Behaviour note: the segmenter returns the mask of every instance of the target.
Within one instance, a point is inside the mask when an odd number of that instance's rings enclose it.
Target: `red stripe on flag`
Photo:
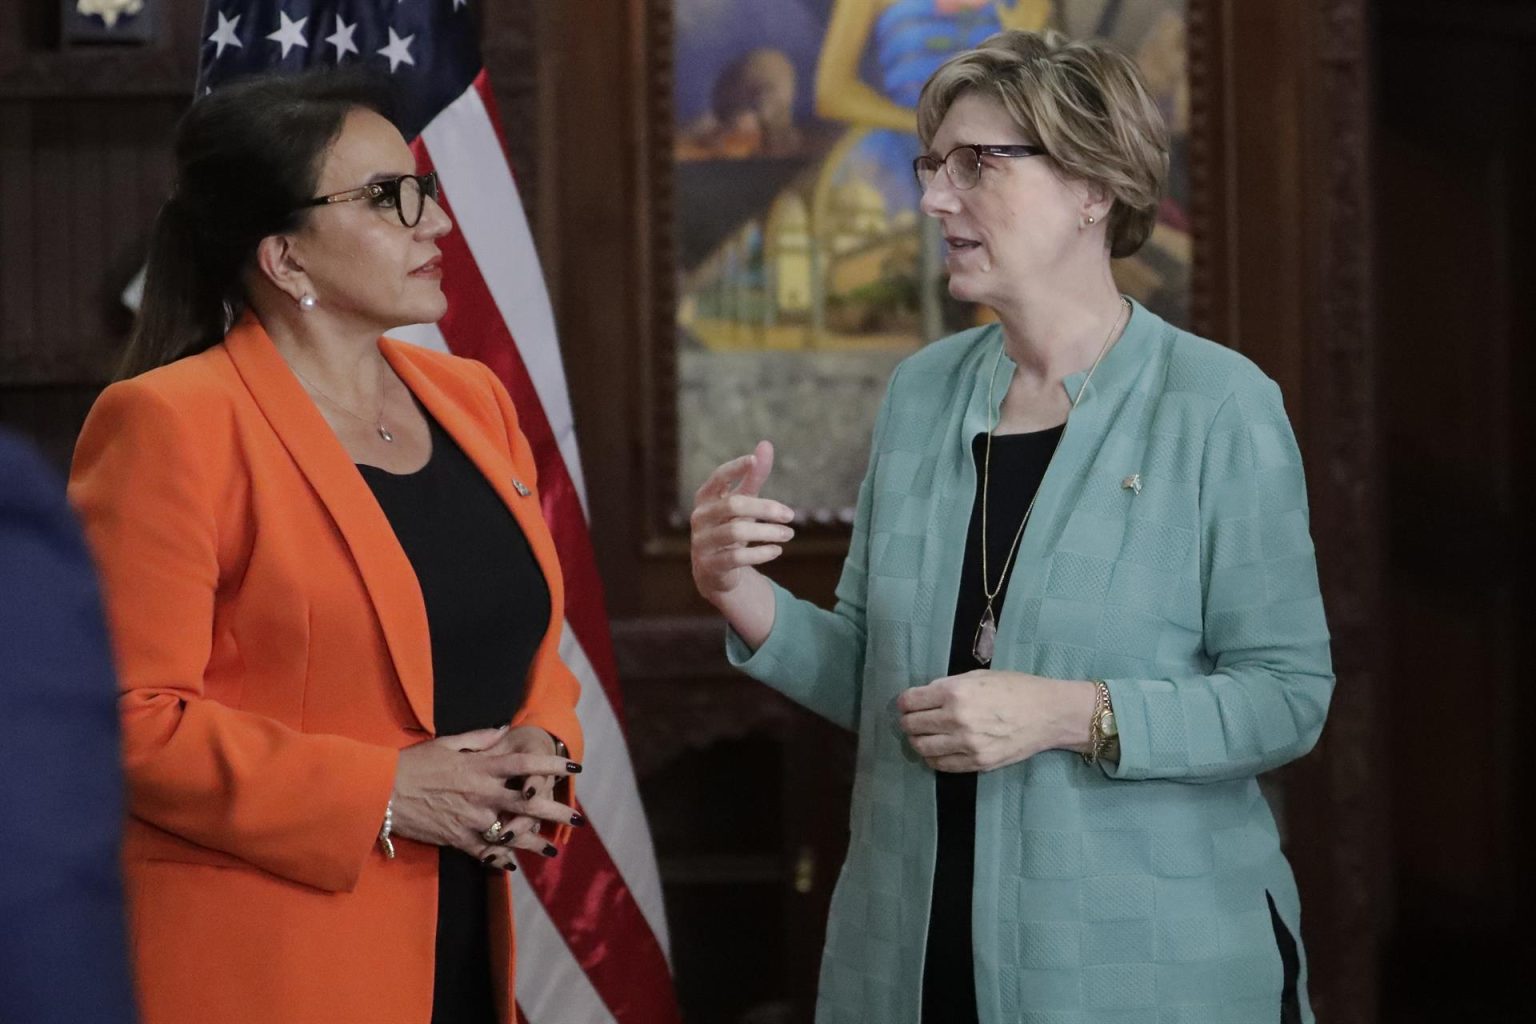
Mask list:
[[[532,887],[594,987],[617,1020],[630,1024],[682,1024],[666,958],[643,913],[617,870],[601,837],[591,829],[578,830],[556,859],[550,861],[530,851],[518,851],[518,860]]]
[[[552,534],[566,584],[565,616],[598,676],[616,717],[623,726],[622,699],[601,584],[580,500],[528,371],[462,233],[452,232],[437,241],[446,267],[442,286],[448,301],[448,312],[438,325],[454,354],[479,360],[491,368],[507,389],[518,414],[520,428],[527,437],[535,457],[542,510]],[[431,170],[431,158],[420,138],[412,144],[421,172]],[[446,212],[453,216],[448,194],[452,185],[444,184],[441,202]]]
[[[485,362],[506,385],[537,461],[543,513],[552,531],[566,581],[566,617],[598,675],[616,716],[620,711],[616,672],[597,571],[581,505],[530,376],[462,233],[453,232],[438,240],[445,267],[443,286],[450,310],[439,326],[453,353]],[[532,856],[522,860],[528,881],[603,1001],[619,1020],[631,1024],[671,1024],[680,1020],[664,952],[598,833],[592,829],[578,830],[555,862]],[[431,170],[431,158],[419,138],[413,145],[420,171]],[[445,183],[443,207],[452,214]]]

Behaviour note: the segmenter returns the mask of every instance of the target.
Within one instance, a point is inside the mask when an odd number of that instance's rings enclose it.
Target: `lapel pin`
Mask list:
[[[1131,490],[1136,495],[1140,495],[1142,488],[1142,483],[1140,473],[1133,473],[1123,479],[1121,488]]]
[[[519,479],[513,478],[512,483],[514,488],[519,495],[523,497],[528,497],[531,493],[530,489]]]

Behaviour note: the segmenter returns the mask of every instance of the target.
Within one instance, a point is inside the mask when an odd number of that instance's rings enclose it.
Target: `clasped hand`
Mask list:
[[[905,691],[895,700],[901,726],[913,748],[934,770],[952,772],[984,772],[1020,762],[1041,752],[1070,742],[1070,694],[1062,689],[1073,684],[1018,672],[982,669],[947,677]]]
[[[540,728],[525,726],[515,728],[485,729],[426,741],[403,750],[399,757],[393,800],[393,835],[434,845],[455,847],[490,865],[515,871],[512,848],[534,850],[552,858],[559,850],[540,834],[544,823],[582,826],[585,820],[573,808],[552,798],[558,780],[581,771],[581,766],[555,754],[554,740]],[[488,842],[483,834],[494,823],[502,824],[496,842]]]

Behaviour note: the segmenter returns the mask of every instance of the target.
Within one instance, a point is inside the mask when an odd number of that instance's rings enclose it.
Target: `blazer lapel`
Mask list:
[[[326,508],[347,545],[368,592],[406,698],[419,723],[433,733],[433,680],[428,620],[417,577],[387,519],[361,474],[254,316],[247,314],[225,338],[226,351],[268,422]]]
[[[527,540],[553,597],[559,595],[559,565],[554,559],[552,546],[541,541],[548,531],[536,495],[531,491],[521,494],[514,485],[514,467],[510,458],[496,445],[494,435],[461,404],[450,398],[426,372],[410,357],[408,344],[387,338],[381,342],[381,349],[391,366],[430,414],[453,439],[485,478],[515,519]],[[552,607],[552,617],[563,614],[560,609]]]

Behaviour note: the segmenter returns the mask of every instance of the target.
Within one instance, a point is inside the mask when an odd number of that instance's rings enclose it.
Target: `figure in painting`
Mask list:
[[[793,64],[783,52],[767,46],[753,49],[730,63],[716,78],[711,97],[711,109],[680,130],[676,153],[678,160],[719,158],[742,159],[757,156],[788,156],[800,149],[800,134],[792,119],[796,90],[796,76]]]

